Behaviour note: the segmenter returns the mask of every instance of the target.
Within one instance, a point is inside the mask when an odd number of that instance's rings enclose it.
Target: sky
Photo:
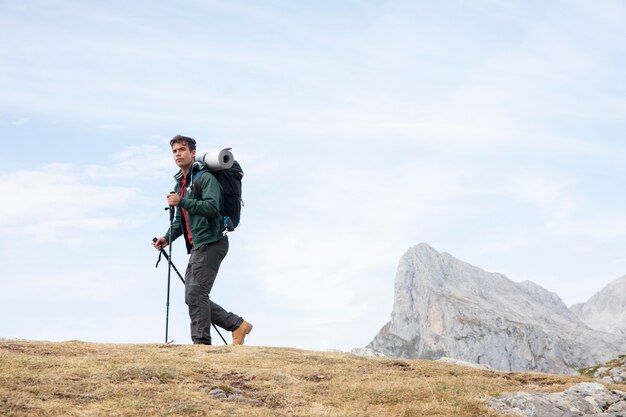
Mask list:
[[[246,344],[322,350],[364,347],[390,318],[397,262],[408,249],[422,242],[490,272],[500,272],[515,282],[530,280],[559,295],[567,306],[584,301],[626,272],[626,139],[626,3],[622,1],[382,1],[115,1],[0,1],[0,188],[3,194],[0,209],[0,338],[118,343],[164,343],[167,288],[167,263],[155,267],[157,256],[150,239],[164,234],[168,225],[165,195],[173,189],[175,168],[168,141],[178,133],[196,138],[199,152],[230,147],[244,171],[242,224],[230,236],[230,251],[222,265],[210,298],[254,324]],[[172,273],[169,315],[169,340],[190,344],[189,321],[180,280]],[[183,271],[188,258],[181,239],[172,245],[174,266]]]

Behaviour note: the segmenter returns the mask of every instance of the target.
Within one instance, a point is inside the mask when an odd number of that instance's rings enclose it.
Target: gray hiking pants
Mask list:
[[[221,263],[228,251],[229,245],[228,237],[226,236],[218,241],[192,250],[185,276],[185,301],[188,306],[191,323],[191,337],[193,342],[197,344],[211,344],[211,337],[210,332],[212,323],[228,331],[232,331],[238,327],[243,320],[240,316],[227,311],[209,299],[209,295],[217,275]]]

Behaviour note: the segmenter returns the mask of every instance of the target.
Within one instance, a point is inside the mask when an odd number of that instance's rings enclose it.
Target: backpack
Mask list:
[[[224,225],[228,231],[232,231],[239,225],[240,221],[241,208],[243,204],[242,197],[242,186],[243,170],[238,162],[234,161],[233,167],[223,170],[212,170],[205,165],[202,169],[194,174],[192,178],[192,186],[196,195],[201,195],[201,190],[199,190],[195,180],[201,175],[206,172],[210,172],[218,181],[222,188],[222,204],[220,209],[220,213],[224,220]]]

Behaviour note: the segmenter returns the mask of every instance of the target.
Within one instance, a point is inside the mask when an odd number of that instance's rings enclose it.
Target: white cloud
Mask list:
[[[342,315],[355,315],[354,305],[362,302],[362,295],[367,289],[361,281],[371,271],[385,265],[389,252],[385,242],[364,242],[361,237],[348,234],[330,234],[317,232],[308,227],[296,233],[283,234],[282,238],[274,239],[255,254],[256,272],[267,294],[283,306],[303,311],[317,311],[324,307],[332,307],[333,315],[340,311]],[[322,311],[320,317],[326,317]]]
[[[121,180],[132,180],[134,182],[141,182],[147,179],[172,177],[176,171],[169,149],[169,145],[164,140],[164,145],[160,147],[151,145],[129,146],[115,154],[113,163],[109,165],[97,165],[93,164],[89,165],[85,168],[85,172],[88,177],[95,181],[99,181],[106,180],[110,181]]]
[[[608,208],[602,209],[594,208],[595,204],[590,197],[582,194],[580,190],[576,190],[576,184],[559,174],[543,174],[539,172],[531,173],[514,173],[508,178],[506,187],[503,191],[506,196],[532,207],[531,211],[541,216],[539,222],[533,226],[537,229],[532,233],[538,235],[548,232],[556,235],[606,241],[626,236],[626,216],[614,213]],[[528,231],[523,235],[531,236]]]
[[[25,125],[30,121],[30,118],[26,117],[20,117],[13,120],[12,123],[13,126],[18,127]]]
[[[86,177],[79,171],[67,164],[50,164],[37,169],[8,172],[0,172],[0,188],[11,190],[11,203],[0,205],[0,225],[19,231],[23,231],[37,242],[55,242],[78,243],[92,236],[92,232],[119,228],[123,222],[122,217],[118,217],[118,210],[124,207],[137,197],[137,190],[127,187],[99,185],[86,181]]]
[[[566,236],[582,236],[590,239],[607,241],[626,238],[626,215],[619,216],[615,215],[607,215],[600,217],[578,218],[560,222],[548,225],[552,231]]]
[[[576,212],[580,204],[578,198],[571,190],[571,185],[565,180],[561,178],[551,178],[536,172],[533,173],[515,174],[510,178],[508,188],[508,194],[515,199],[531,205],[540,210],[541,214],[549,219],[571,218]]]

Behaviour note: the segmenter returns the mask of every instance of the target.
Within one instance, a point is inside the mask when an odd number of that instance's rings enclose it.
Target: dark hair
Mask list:
[[[172,146],[172,148],[175,143],[183,143],[183,142],[187,144],[190,151],[192,151],[196,150],[196,141],[192,138],[184,136],[183,136],[179,134],[174,137],[174,138],[170,140],[170,146]]]

